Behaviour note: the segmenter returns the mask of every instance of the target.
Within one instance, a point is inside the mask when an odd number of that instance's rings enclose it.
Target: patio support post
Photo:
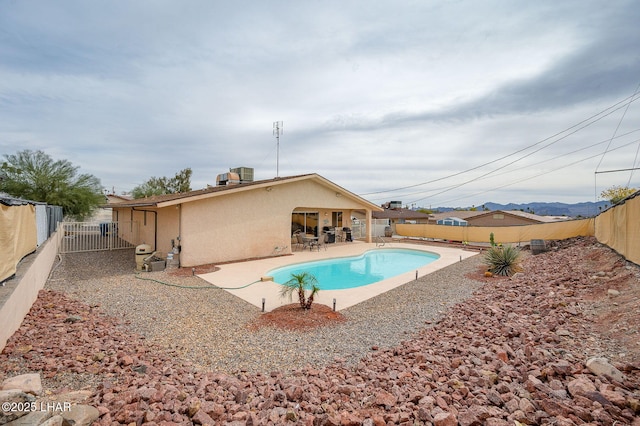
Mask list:
[[[372,210],[368,209],[366,211],[366,242],[368,243],[372,243],[373,239],[372,238]]]

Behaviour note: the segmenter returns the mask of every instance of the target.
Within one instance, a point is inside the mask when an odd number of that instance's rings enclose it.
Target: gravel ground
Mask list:
[[[105,252],[66,254],[55,268],[45,288],[63,292],[91,306],[99,306],[106,313],[123,319],[129,331],[145,336],[148,341],[168,348],[200,368],[231,372],[245,371],[251,373],[277,371],[288,372],[310,364],[318,368],[339,359],[353,365],[373,348],[397,346],[427,324],[438,322],[447,308],[468,298],[483,284],[463,277],[469,272],[476,272],[481,262],[479,255],[438,271],[342,311],[348,321],[333,326],[303,331],[287,331],[269,327],[251,331],[247,326],[261,314],[258,308],[222,290],[197,288],[180,288],[174,286],[205,287],[210,284],[197,277],[177,277],[163,272],[135,274],[134,252],[130,250]]]
[[[522,273],[508,279],[482,277],[479,257],[472,258],[345,311],[348,322],[307,332],[291,332],[267,328],[251,333],[249,325],[264,317],[252,307],[219,290],[178,288],[174,285],[204,286],[197,277],[179,278],[164,274],[145,274],[145,278],[170,281],[173,286],[135,278],[131,253],[68,255],[53,273],[48,290],[42,291],[20,327],[0,355],[0,380],[24,373],[39,372],[48,396],[66,402],[68,392],[81,389],[91,392],[88,402],[101,414],[95,425],[264,425],[481,425],[640,425],[640,348],[637,325],[640,320],[640,269],[589,237],[549,243],[549,252],[536,256],[524,255]]]

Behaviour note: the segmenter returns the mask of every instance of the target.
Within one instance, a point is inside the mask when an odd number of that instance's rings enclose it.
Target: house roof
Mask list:
[[[454,216],[447,216],[449,217],[444,217],[437,219],[438,222],[442,221],[446,221],[446,220],[450,221],[461,222],[467,223],[467,220]]]
[[[121,203],[122,202],[127,201],[131,201],[133,197],[128,196],[112,194],[107,194],[106,196],[109,204]]]
[[[35,204],[41,205],[45,205],[45,202],[39,202],[17,198],[5,193],[0,193],[0,204],[8,206],[17,206],[30,204],[37,205]]]
[[[211,186],[207,188],[183,193],[167,194],[120,202],[110,206],[115,207],[165,207],[233,193],[279,185],[306,180],[313,180],[322,185],[329,187],[345,196],[353,199],[375,211],[381,211],[382,208],[339,186],[318,174],[313,173],[286,177],[280,177],[269,179],[224,186]]]
[[[396,208],[392,209],[385,209],[382,211],[377,211],[373,212],[372,217],[376,219],[429,219],[431,216],[428,214],[408,209],[400,208]]]
[[[511,214],[518,216],[536,221],[541,222],[555,222],[569,219],[567,217],[551,216],[546,216],[538,215],[517,210],[510,210],[505,212]]]
[[[454,217],[469,221],[482,217],[492,215],[497,213],[520,217],[533,223],[552,222],[558,221],[556,217],[547,217],[519,211],[508,211],[504,210],[488,211],[450,211],[431,215],[437,220]]]
[[[461,219],[465,220],[469,218],[481,215],[489,212],[484,211],[472,211],[458,210],[449,211],[440,213],[435,213],[431,215],[432,219],[438,220],[455,217]],[[488,213],[493,213],[492,211]]]

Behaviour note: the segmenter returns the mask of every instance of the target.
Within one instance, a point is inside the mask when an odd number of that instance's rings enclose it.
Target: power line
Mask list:
[[[480,165],[446,176],[428,181],[397,188],[360,194],[362,196],[372,195],[393,192],[425,185],[437,182],[461,175],[481,168],[499,161],[503,160],[541,144],[586,123],[585,125],[552,143],[545,146],[549,146],[559,141],[576,132],[585,128],[618,110],[624,107],[619,105],[628,101],[627,106],[640,98],[640,96],[636,97],[637,92],[632,95],[579,122],[568,128],[528,146],[494,160],[489,161]]]
[[[612,114],[619,108],[617,108],[580,127],[545,145],[512,161],[504,166],[491,170],[476,178],[470,179],[462,183],[446,189],[431,196],[436,196],[460,187],[492,174],[501,169],[512,165],[519,161],[528,157],[578,132],[583,129]],[[532,147],[541,143],[542,141],[530,146]],[[425,198],[412,201],[413,202],[421,201]],[[543,141],[549,140],[551,138],[548,138]],[[577,127],[573,126],[570,129]],[[560,132],[559,134],[564,132]]]
[[[567,156],[578,153],[608,142],[609,138],[578,149],[556,156],[552,158],[543,160],[535,163],[529,164],[517,170],[509,170],[493,175],[494,178],[497,177],[510,174],[515,172],[519,172],[527,168],[534,167],[541,164],[548,163]],[[439,188],[428,191],[419,191],[398,195],[398,198],[401,198],[421,194],[430,194],[436,191],[454,189],[455,185],[451,185],[444,188]],[[636,129],[616,136],[615,139],[621,138],[640,131],[640,129]],[[636,143],[640,143],[640,139],[638,139],[615,148],[612,151],[629,146]],[[490,177],[485,176],[474,179],[478,181],[487,179]],[[414,203],[430,197],[427,196],[411,202]],[[383,200],[384,196],[380,198],[375,198],[372,200]]]
[[[613,133],[610,141],[607,147],[603,153],[601,158],[596,168],[595,172],[597,173],[600,166],[611,144],[611,142],[617,133],[618,130],[621,124],[625,117],[631,103],[631,99],[627,104],[622,116],[621,117]],[[631,96],[631,97],[635,96],[640,88],[640,82]]]
[[[636,166],[638,158],[638,154],[640,153],[640,142],[636,151],[636,152],[634,160],[632,164],[632,167],[631,172],[629,176],[629,179],[626,186],[627,188],[631,186],[630,185],[632,178],[634,170],[638,168],[634,167]]]
[[[607,139],[557,156],[555,157],[527,165],[517,170],[511,170],[496,174],[493,175],[493,177],[501,176],[524,170],[524,169],[534,167],[541,164],[548,163],[567,156],[578,153],[608,142],[610,140]],[[419,191],[400,195],[397,197],[405,197],[413,195],[429,193],[441,190],[447,190],[454,189],[455,185],[451,185],[444,188],[435,189],[428,191]],[[626,147],[636,143],[640,143],[640,139],[638,139],[615,148],[612,151]],[[616,139],[621,138],[640,131],[640,129],[636,129],[617,136]],[[483,176],[474,180],[476,181],[488,179],[488,176]],[[428,196],[415,200],[413,200],[412,203],[428,198]],[[595,156],[587,157],[588,160],[600,154],[596,154]],[[492,189],[488,191],[494,190]]]
[[[548,171],[544,172],[506,184],[476,193],[462,197],[457,198],[444,201],[441,203],[446,203],[479,195],[490,192],[510,186],[522,182],[549,174],[591,159],[598,157],[601,154],[596,154],[589,157],[581,159],[558,168]],[[640,140],[637,140],[610,150],[613,151],[623,148],[632,144],[640,141]]]

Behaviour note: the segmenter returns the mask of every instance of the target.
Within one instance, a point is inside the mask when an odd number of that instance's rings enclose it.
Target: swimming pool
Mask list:
[[[411,271],[437,260],[441,256],[437,254],[420,250],[404,249],[378,249],[367,251],[361,255],[300,263],[279,268],[269,271],[268,275],[274,277],[274,282],[282,284],[288,281],[293,273],[307,272],[315,276],[321,290],[338,290],[364,286]]]

